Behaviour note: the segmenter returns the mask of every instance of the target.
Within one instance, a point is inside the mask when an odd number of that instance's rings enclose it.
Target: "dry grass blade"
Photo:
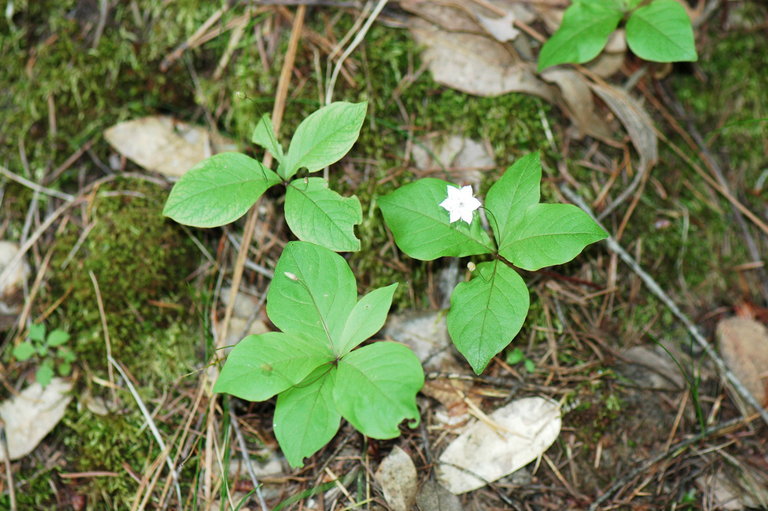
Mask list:
[[[149,428],[163,453],[166,464],[173,478],[179,506],[182,502],[181,490],[179,483],[178,474],[170,458],[169,453],[157,427],[152,417],[132,383],[130,379],[121,366],[109,355],[108,362],[115,367],[122,377],[129,391],[133,397],[146,421]]]

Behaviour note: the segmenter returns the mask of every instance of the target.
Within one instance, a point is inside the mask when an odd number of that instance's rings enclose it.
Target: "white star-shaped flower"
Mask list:
[[[473,212],[481,206],[481,202],[473,196],[473,191],[471,185],[464,186],[461,189],[448,185],[447,190],[448,197],[443,201],[439,205],[450,213],[450,223],[456,222],[460,219],[465,221],[467,224],[471,224],[473,217]]]

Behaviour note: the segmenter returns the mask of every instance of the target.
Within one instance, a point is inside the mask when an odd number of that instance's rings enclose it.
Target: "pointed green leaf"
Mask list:
[[[393,438],[399,435],[398,425],[405,419],[419,422],[419,412],[415,398],[424,383],[423,371],[419,360],[408,347],[394,342],[377,342],[349,353],[339,361],[334,393],[336,407],[343,417],[364,434],[372,438],[383,439]]]
[[[284,159],[284,156],[282,147],[276,138],[272,122],[269,114],[264,114],[257,124],[252,134],[251,141],[256,144],[266,149],[278,162],[282,163]]]
[[[335,407],[333,397],[333,388],[336,377],[336,368],[332,366],[322,366],[307,377],[302,383],[283,392],[278,396],[274,418],[274,433],[282,450],[291,466],[295,468],[302,467],[304,458],[312,455],[333,438],[340,425],[340,416]]]
[[[500,261],[479,263],[470,281],[458,284],[451,297],[451,306],[446,318],[448,331],[456,347],[468,361],[477,375],[482,372],[493,357],[505,348],[519,332],[529,309],[529,293],[524,281],[517,272]]]
[[[367,102],[363,102],[355,104],[346,102],[334,102],[314,112],[300,123],[291,141],[286,157],[284,178],[289,179],[301,168],[306,168],[308,172],[315,172],[341,159],[352,147],[358,138],[366,114]]]
[[[354,196],[346,198],[329,189],[326,180],[321,178],[296,179],[287,187],[285,202],[285,218],[291,230],[299,239],[317,244],[335,251],[359,251],[361,242],[355,237],[354,226],[362,221],[362,210],[358,198]]]
[[[34,355],[36,350],[32,344],[28,342],[22,342],[17,345],[13,349],[12,353],[14,357],[17,361],[25,361],[29,359]]]
[[[48,335],[47,342],[48,346],[53,347],[61,345],[65,343],[69,340],[70,336],[66,331],[59,329],[55,329]]]
[[[537,204],[527,209],[517,225],[512,231],[514,235],[506,238],[500,245],[499,253],[515,265],[526,270],[534,271],[543,267],[565,263],[571,260],[582,251],[585,246],[608,237],[607,233],[599,226],[583,211],[574,205],[566,204]]]
[[[346,261],[339,255],[325,248],[306,242],[291,242],[286,245],[275,269],[275,275],[268,292],[267,301],[267,313],[272,322],[284,332],[300,335],[323,342],[331,349],[333,339],[339,338],[349,315],[357,301],[356,281]]]
[[[557,31],[542,47],[539,57],[538,71],[541,71],[549,67],[563,63],[582,63],[591,60],[597,56],[605,46],[611,33],[615,30],[623,15],[621,8],[614,0],[582,0],[573,3],[565,12],[561,25]]]
[[[71,364],[68,362],[61,362],[57,367],[58,372],[60,376],[66,377],[67,376],[71,373]]]
[[[448,211],[440,206],[441,202],[447,198],[447,187],[452,185],[439,179],[427,178],[406,185],[385,196],[379,197],[378,202],[387,225],[392,232],[399,248],[411,257],[423,260],[431,260],[445,256],[460,257],[494,252],[494,246],[481,224],[479,216],[475,211],[471,225],[461,220],[450,224]]]
[[[35,376],[36,381],[43,387],[46,387],[52,380],[55,374],[52,366],[48,364],[44,363],[37,369]]]
[[[230,353],[217,381],[214,386],[214,392],[231,394],[250,401],[263,401],[299,383],[315,369],[335,358],[329,347],[316,340],[278,332],[272,332],[264,334],[248,336],[240,341]]]
[[[335,352],[338,356],[342,356],[349,352],[361,343],[379,331],[385,323],[397,283],[388,286],[371,291],[358,301],[348,317],[343,331],[335,348]]]
[[[266,168],[259,162],[241,153],[225,152],[213,156],[200,163],[183,175],[173,188],[164,207],[163,214],[182,224],[198,227],[212,227],[224,225],[241,217],[269,187],[280,182],[280,178],[272,171]]]
[[[682,5],[674,0],[655,0],[648,5],[640,8],[633,12],[626,25],[626,36],[629,47],[637,56],[646,60],[658,62],[697,61],[694,37],[691,21]]]
[[[535,152],[527,155],[516,161],[488,191],[486,197],[487,214],[489,223],[495,234],[497,243],[501,244],[505,239],[511,235],[511,230],[528,207],[538,203],[540,198],[541,165],[539,153]]]
[[[30,340],[37,341],[44,341],[46,334],[46,329],[45,325],[41,324],[32,324],[29,328],[28,336]]]

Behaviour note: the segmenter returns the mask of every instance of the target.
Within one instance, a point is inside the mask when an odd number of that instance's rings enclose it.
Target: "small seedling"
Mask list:
[[[46,327],[41,324],[33,324],[29,329],[27,340],[18,344],[11,352],[18,362],[25,361],[37,356],[41,361],[35,375],[36,381],[44,387],[50,383],[56,372],[61,376],[67,376],[71,373],[72,363],[75,359],[75,353],[69,348],[63,345],[70,340],[70,335],[62,329],[55,329],[46,336]]]
[[[583,63],[595,59],[606,45],[610,36],[617,28],[622,20],[626,19],[625,32],[628,46],[639,58],[656,62],[695,61],[697,57],[692,26],[684,7],[675,0],[575,0],[566,11],[561,26],[544,45],[539,56],[539,71],[563,63]]]
[[[526,357],[524,353],[521,349],[516,347],[507,353],[505,362],[510,365],[516,365],[522,362],[524,367],[528,373],[532,373],[536,371],[535,363],[530,359]]]

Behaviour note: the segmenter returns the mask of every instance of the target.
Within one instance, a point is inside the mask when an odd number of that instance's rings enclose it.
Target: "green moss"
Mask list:
[[[51,267],[51,301],[67,295],[57,312],[59,325],[65,325],[76,341],[75,348],[80,361],[94,368],[103,368],[106,349],[91,272],[99,285],[110,335],[113,357],[127,364],[141,381],[169,381],[188,371],[194,359],[195,337],[191,334],[196,324],[190,305],[191,296],[185,280],[196,266],[196,250],[188,237],[179,226],[162,217],[161,210],[166,191],[152,184],[141,181],[119,181],[100,188],[90,210],[89,218],[94,226],[72,258],[70,254],[83,232],[82,226],[69,225],[65,232],[59,236]]]

